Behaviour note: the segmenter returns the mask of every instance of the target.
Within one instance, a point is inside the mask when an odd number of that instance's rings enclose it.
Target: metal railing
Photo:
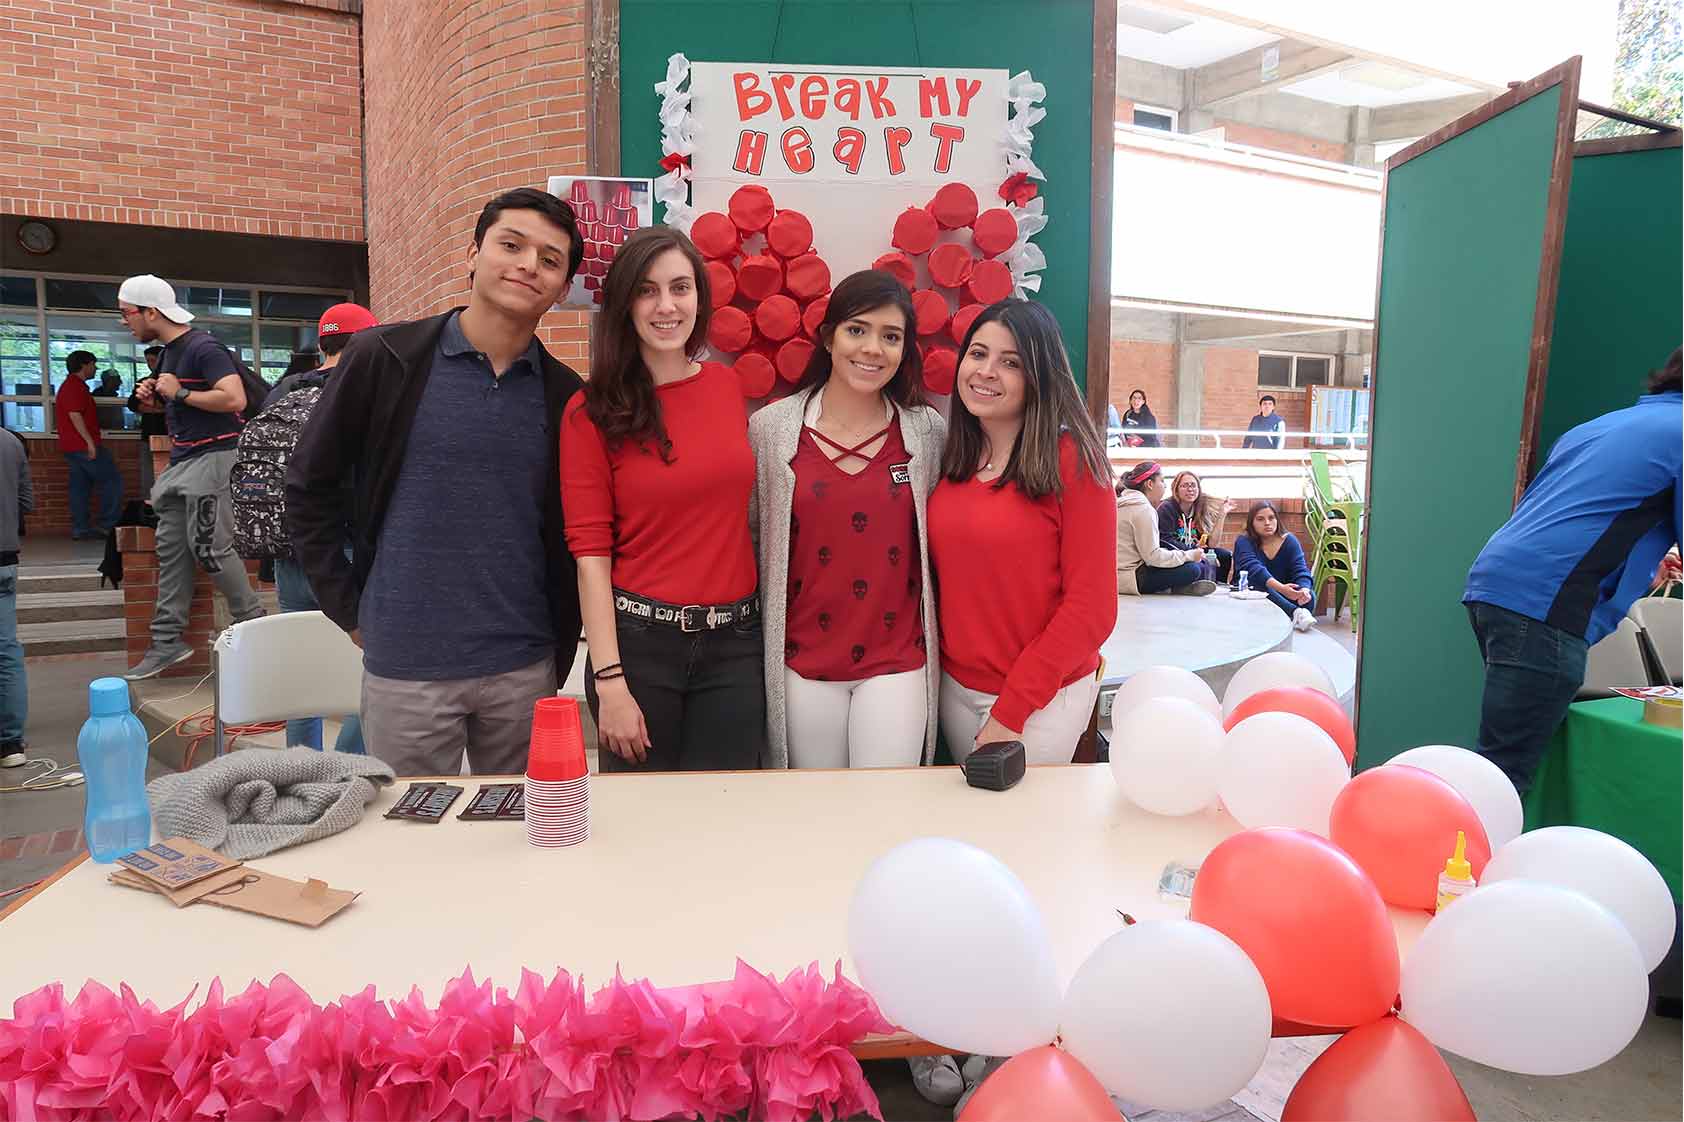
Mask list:
[[[1158,436],[1188,436],[1211,439],[1216,448],[1223,448],[1222,437],[1237,438],[1237,443],[1249,436],[1271,438],[1298,438],[1318,441],[1343,442],[1344,447],[1356,449],[1359,441],[1365,446],[1369,436],[1368,432],[1309,432],[1289,430],[1266,433],[1235,429],[1171,428],[1162,427],[1147,430],[1112,427],[1107,430],[1107,445],[1120,440],[1130,432],[1140,435],[1147,433]]]

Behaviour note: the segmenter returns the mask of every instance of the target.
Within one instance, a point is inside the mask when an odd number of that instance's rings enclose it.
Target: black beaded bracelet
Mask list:
[[[618,662],[593,670],[592,679],[599,682],[623,678],[625,674],[622,663]]]

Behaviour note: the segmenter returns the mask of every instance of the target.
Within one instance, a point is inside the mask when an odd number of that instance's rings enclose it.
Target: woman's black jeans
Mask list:
[[[626,683],[643,714],[652,745],[643,764],[628,762],[601,742],[598,755],[600,771],[686,771],[758,769],[764,765],[767,748],[762,630],[759,621],[710,631],[684,632],[672,626],[616,615],[617,634]],[[591,661],[586,659],[586,696],[593,720],[599,719],[599,700]]]
[[[1143,595],[1167,591],[1208,578],[1203,562],[1188,561],[1176,567],[1166,568],[1143,566],[1136,570],[1136,582],[1139,593]]]

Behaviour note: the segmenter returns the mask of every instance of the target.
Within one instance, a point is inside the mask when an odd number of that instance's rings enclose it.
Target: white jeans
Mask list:
[[[790,768],[821,768],[918,767],[922,758],[928,709],[924,667],[909,671],[846,682],[808,680],[789,670],[785,671],[786,712]]]
[[[1030,715],[1020,737],[1029,764],[1070,763],[1080,739],[1090,722],[1099,687],[1098,678],[1089,675],[1059,690],[1046,706]],[[939,699],[940,721],[948,748],[956,763],[962,763],[974,749],[974,737],[986,722],[998,696],[966,688],[943,671]]]

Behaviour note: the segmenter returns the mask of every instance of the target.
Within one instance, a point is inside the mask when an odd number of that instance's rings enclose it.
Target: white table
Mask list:
[[[1220,697],[1239,666],[1258,655],[1287,648],[1293,633],[1289,617],[1266,598],[1238,601],[1221,585],[1213,595],[1200,597],[1159,594],[1140,596],[1119,595],[1117,624],[1100,650],[1105,660],[1102,689],[1113,689],[1142,669],[1156,665],[1174,665],[1193,671],[1208,682]]]
[[[468,966],[477,977],[513,987],[525,966],[547,976],[561,966],[595,987],[616,970],[666,987],[728,979],[738,957],[760,971],[782,974],[815,961],[828,973],[839,958],[847,974],[846,913],[854,886],[873,859],[900,842],[932,834],[965,840],[994,854],[1020,875],[1045,915],[1059,972],[1066,982],[1090,952],[1119,927],[1118,908],[1144,919],[1186,914],[1157,895],[1158,876],[1169,860],[1196,862],[1238,826],[1220,810],[1180,819],[1150,816],[1122,799],[1105,765],[1033,767],[1020,786],[1003,794],[970,789],[955,768],[593,776],[593,834],[587,843],[561,850],[532,849],[519,822],[463,822],[454,818],[480,781],[473,778],[445,821],[435,825],[380,818],[406,784],[386,790],[353,830],[250,862],[263,870],[301,880],[313,876],[364,895],[317,930],[203,904],[177,910],[160,897],[106,883],[111,866],[82,861],[0,921],[0,1006],[55,980],[73,994],[90,977],[114,988],[122,981],[163,1007],[219,975],[232,990],[285,971],[320,1004],[374,983],[381,997],[400,997],[417,984],[431,1003]],[[1413,943],[1428,916],[1393,912],[1401,948]]]

